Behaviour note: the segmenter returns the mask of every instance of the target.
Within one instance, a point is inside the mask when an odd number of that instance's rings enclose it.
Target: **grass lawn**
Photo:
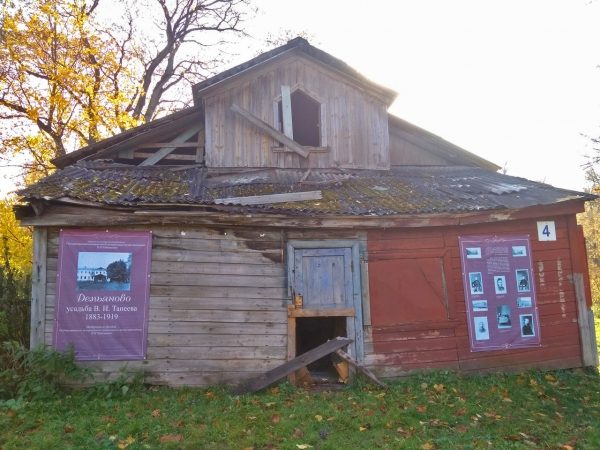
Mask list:
[[[284,384],[255,395],[234,396],[221,389],[200,390],[196,389],[132,388],[124,397],[111,399],[81,391],[43,402],[0,403],[0,449],[114,449],[180,448],[191,449],[392,449],[517,448],[600,449],[600,376],[592,370],[565,371],[465,376],[442,372],[404,378],[383,391],[361,382],[342,391],[307,392]]]

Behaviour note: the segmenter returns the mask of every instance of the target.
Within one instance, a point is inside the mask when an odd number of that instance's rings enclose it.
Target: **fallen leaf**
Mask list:
[[[126,448],[130,445],[134,443],[135,443],[135,439],[131,436],[128,436],[127,438],[118,442],[117,447],[122,450]]]
[[[273,402],[268,402],[264,404],[266,405],[264,406],[269,407],[273,406],[277,403]]]
[[[320,415],[316,415],[314,416],[317,421],[317,422],[321,422],[323,419],[324,418]]]
[[[65,424],[63,429],[64,433],[72,433],[74,432],[74,428],[73,426],[69,424]]]
[[[434,384],[434,390],[439,393],[444,391],[445,390],[445,386],[442,384]]]
[[[271,394],[275,394],[279,393],[279,387],[274,387],[270,389]]]
[[[251,420],[255,420],[258,418],[255,416],[248,416],[248,419]]]
[[[360,431],[362,432],[367,430],[368,429],[367,427],[359,426],[359,431]]]
[[[180,420],[176,422],[176,426],[177,428],[181,428],[185,426],[186,422],[184,420]]]
[[[160,437],[160,443],[177,442],[181,442],[183,439],[183,435],[179,434],[168,434]]]
[[[418,405],[417,407],[416,405],[416,410],[421,413],[423,413],[427,411],[427,406],[423,405]]]
[[[271,422],[274,424],[276,424],[280,422],[281,418],[282,417],[278,414],[273,414],[271,418]]]
[[[423,382],[420,386],[423,390],[427,389],[428,385],[428,384]]]
[[[300,438],[304,436],[304,432],[300,429],[296,427],[292,435],[295,438]]]
[[[308,444],[296,444],[297,448],[301,449],[301,450],[305,449],[312,448],[312,446]]]
[[[570,445],[566,444],[562,446],[561,445],[561,449],[568,450],[575,450],[573,449],[575,448]]]
[[[427,442],[421,446],[421,449],[424,450],[432,450],[436,447],[433,446],[435,445],[430,442]]]
[[[156,409],[152,411],[151,415],[154,417],[159,417],[161,413],[161,410],[160,409]]]
[[[205,396],[208,398],[214,398],[214,396],[215,396],[213,392],[209,391],[205,393]]]
[[[464,433],[468,431],[469,429],[469,427],[465,425],[459,425],[455,427],[454,426],[454,430],[460,433]]]

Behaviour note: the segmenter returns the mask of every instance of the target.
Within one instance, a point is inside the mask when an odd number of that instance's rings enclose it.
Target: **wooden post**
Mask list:
[[[598,353],[593,312],[587,305],[585,293],[584,276],[580,273],[574,273],[573,278],[575,289],[577,303],[578,319],[582,351],[582,360],[584,366],[599,366]]]
[[[31,309],[30,344],[31,349],[45,343],[45,317],[46,295],[46,272],[47,250],[47,228],[35,227],[33,231],[33,259],[32,282]]]
[[[288,327],[287,350],[287,361],[290,361],[296,357],[296,317],[291,314],[294,310],[294,305],[288,305]],[[288,380],[291,384],[295,384],[296,380],[295,373],[288,374]]]

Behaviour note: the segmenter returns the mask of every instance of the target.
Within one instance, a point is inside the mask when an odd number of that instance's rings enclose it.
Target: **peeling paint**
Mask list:
[[[559,297],[560,306],[561,310],[561,314],[562,318],[566,318],[566,296],[563,290],[563,283],[564,275],[562,267],[562,262],[559,257],[557,260],[557,273],[558,277]]]
[[[540,289],[543,290],[545,287],[545,278],[544,265],[543,261],[538,261],[537,266],[538,264],[538,277],[540,285]]]

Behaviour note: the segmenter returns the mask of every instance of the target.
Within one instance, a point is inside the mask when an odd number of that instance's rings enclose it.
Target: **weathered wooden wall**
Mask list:
[[[89,362],[99,379],[115,376],[123,365],[132,371],[143,369],[148,383],[176,385],[204,385],[241,381],[275,367],[287,360],[287,306],[290,302],[283,254],[288,240],[352,239],[360,244],[365,361],[379,376],[392,377],[427,368],[452,368],[463,371],[512,370],[538,366],[552,368],[581,366],[585,361],[580,340],[587,339],[579,327],[578,318],[589,302],[589,287],[585,286],[585,256],[574,216],[546,217],[556,221],[558,241],[538,242],[536,221],[532,219],[464,226],[362,231],[346,230],[235,228],[209,228],[202,226],[152,226],[153,239],[150,306],[147,361]],[[503,351],[470,352],[457,236],[471,234],[530,234],[543,347]],[[52,341],[58,249],[58,229],[50,228],[48,232],[45,297],[45,340],[49,345]],[[389,286],[373,285],[387,278],[398,278]],[[439,280],[424,280],[421,272],[434,273]],[[582,279],[576,293],[573,278]]]
[[[124,365],[130,370],[142,369],[146,373],[145,380],[150,383],[176,385],[208,385],[245,379],[281,364],[287,357],[287,293],[280,232],[253,230],[218,230],[168,227],[154,227],[153,232],[152,265],[147,360],[123,362],[88,362],[100,379],[112,376]],[[48,275],[46,305],[46,343],[52,343],[58,248],[58,231],[51,230],[48,245]]]
[[[449,165],[449,161],[438,156],[420,147],[416,144],[397,134],[392,129],[390,132],[390,162],[391,166],[396,166],[415,165],[419,166],[423,165],[444,166]]]
[[[206,162],[209,167],[273,167],[292,168],[307,167],[326,168],[338,165],[346,168],[389,169],[389,148],[388,118],[385,103],[358,85],[351,83],[340,75],[304,57],[289,56],[242,77],[205,97],[206,151]],[[328,147],[326,151],[311,154],[308,161],[293,153],[277,153],[272,148],[280,144],[231,111],[231,105],[235,103],[275,128],[276,103],[280,97],[282,85],[290,86],[292,91],[299,88],[322,104],[322,146]]]
[[[464,371],[515,370],[532,367],[559,368],[582,366],[582,355],[576,294],[573,282],[574,266],[582,267],[581,242],[575,242],[573,230],[574,215],[546,219],[555,219],[558,239],[550,242],[538,242],[536,223],[533,219],[463,227],[433,228],[410,231],[373,231],[368,234],[371,316],[371,333],[365,333],[365,349],[366,361],[380,376],[399,376],[414,370],[444,367]],[[458,235],[529,234],[531,238],[534,277],[536,286],[542,344],[539,348],[481,352],[470,352],[458,240]],[[441,312],[433,319],[414,320],[413,313],[419,300],[418,291],[426,292],[426,286],[413,286],[405,292],[398,292],[395,297],[379,295],[373,284],[381,281],[374,270],[381,259],[387,257],[390,268],[402,263],[402,254],[429,252],[446,261],[444,271],[448,303],[437,309],[445,309],[445,317]],[[405,312],[412,320],[393,324],[376,313],[384,304],[395,303],[400,317]],[[402,277],[399,270],[395,276]]]

